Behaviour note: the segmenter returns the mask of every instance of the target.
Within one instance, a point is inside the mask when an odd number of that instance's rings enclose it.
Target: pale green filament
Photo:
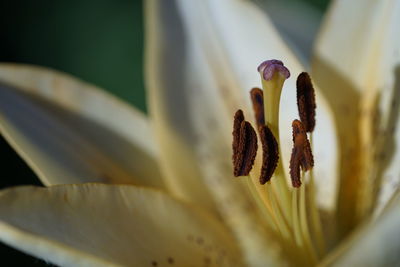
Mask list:
[[[303,184],[300,189],[300,204],[299,202],[300,221],[302,237],[304,239],[305,245],[306,248],[310,259],[313,263],[316,263],[317,259],[317,255],[313,244],[312,243],[311,237],[309,229],[307,220],[306,203],[306,186],[307,185]],[[306,173],[302,172],[303,183],[305,180],[305,174]]]
[[[265,203],[260,196],[252,180],[253,179],[251,175],[249,175],[246,180],[247,180],[247,184],[253,198],[262,214],[264,221],[266,221],[270,227],[276,231],[278,231],[282,234],[280,222],[277,219],[270,206]],[[270,220],[268,219],[272,219],[272,221]]]

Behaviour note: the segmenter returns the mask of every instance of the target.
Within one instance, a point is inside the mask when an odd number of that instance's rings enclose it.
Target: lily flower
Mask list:
[[[289,49],[265,13],[252,2],[239,0],[175,1],[149,0],[146,4],[146,79],[150,114],[148,118],[132,107],[93,86],[65,74],[35,66],[5,63],[0,65],[0,129],[3,136],[28,164],[47,187],[26,186],[6,189],[0,192],[0,241],[55,264],[66,266],[283,266],[287,265],[382,266],[393,265],[400,262],[400,202],[398,190],[400,132],[397,128],[400,89],[399,85],[400,39],[396,31],[400,22],[400,1],[335,1],[331,6],[316,42],[310,78],[294,53]],[[316,117],[315,131],[306,120],[310,119],[312,83],[315,87]],[[306,109],[297,110],[296,91],[303,92]],[[234,122],[234,163],[240,177],[234,178],[232,167],[232,126]],[[263,185],[257,181],[263,170],[273,176],[264,176]],[[249,94],[250,88],[263,86],[252,93],[253,102]],[[294,185],[289,186],[289,171]],[[254,131],[249,125],[261,125]],[[253,165],[252,170],[239,164]],[[257,138],[262,143],[255,150]]]

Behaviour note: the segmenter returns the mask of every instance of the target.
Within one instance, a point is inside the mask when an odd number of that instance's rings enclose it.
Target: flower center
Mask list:
[[[313,171],[314,162],[311,149],[312,145],[312,132],[315,126],[315,96],[310,77],[307,73],[301,73],[297,80],[297,101],[300,120],[295,119],[292,124],[293,138],[293,147],[290,162],[290,171],[285,171],[280,161],[281,155],[279,139],[279,106],[281,93],[285,80],[290,77],[290,72],[280,60],[269,60],[260,64],[258,70],[261,76],[263,90],[254,87],[250,92],[257,128],[258,137],[261,142],[262,160],[255,160],[257,149],[257,137],[250,123],[246,121],[241,110],[235,113],[233,136],[233,154],[234,176],[246,176],[248,187],[267,226],[275,235],[288,255],[296,262],[305,265],[315,265],[325,254],[325,243],[322,230],[319,213],[315,199],[315,189]],[[292,183],[292,188],[287,184],[287,173],[289,173]]]

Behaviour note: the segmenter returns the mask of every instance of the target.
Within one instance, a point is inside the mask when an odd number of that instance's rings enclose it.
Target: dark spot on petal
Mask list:
[[[198,237],[196,240],[197,244],[202,245],[204,243],[204,239],[202,237]]]
[[[225,249],[222,249],[221,251],[221,255],[223,256],[227,256],[225,255],[227,254]]]
[[[187,238],[188,241],[192,242],[194,240],[194,236],[192,235],[188,235]]]
[[[68,197],[67,193],[64,193],[63,198],[65,202],[68,202]]]

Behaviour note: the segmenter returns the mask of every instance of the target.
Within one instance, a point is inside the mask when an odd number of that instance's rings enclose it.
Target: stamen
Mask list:
[[[288,69],[286,68],[282,62],[283,61],[272,59],[274,60],[268,60],[263,62],[259,65],[257,69],[263,77],[267,81],[272,79],[275,73],[277,73],[284,77],[286,79],[290,77],[290,73]]]
[[[252,102],[256,120],[257,126],[258,129],[265,124],[264,110],[263,91],[259,88],[253,88],[250,92]]]
[[[313,87],[310,76],[306,72],[302,72],[298,77],[296,82],[297,92],[297,102],[300,119],[304,126],[307,132],[313,132],[315,125],[315,111],[316,107],[314,87]]]
[[[301,185],[300,174],[300,167],[305,171],[309,170],[314,166],[314,162],[310,144],[305,130],[304,126],[300,120],[294,120],[292,124],[293,134],[293,138],[294,146],[292,152],[290,163],[290,174],[292,181],[293,187],[298,187]]]
[[[248,175],[252,168],[256,156],[257,148],[257,138],[256,133],[250,123],[244,120],[243,112],[239,109],[235,114],[234,120],[233,139],[232,147],[233,149],[233,159],[234,175],[235,177]]]
[[[263,151],[262,164],[260,178],[260,184],[264,184],[270,180],[278,164],[279,156],[279,150],[277,141],[271,131],[266,125],[259,126],[259,132],[260,138],[262,145],[262,153]]]

